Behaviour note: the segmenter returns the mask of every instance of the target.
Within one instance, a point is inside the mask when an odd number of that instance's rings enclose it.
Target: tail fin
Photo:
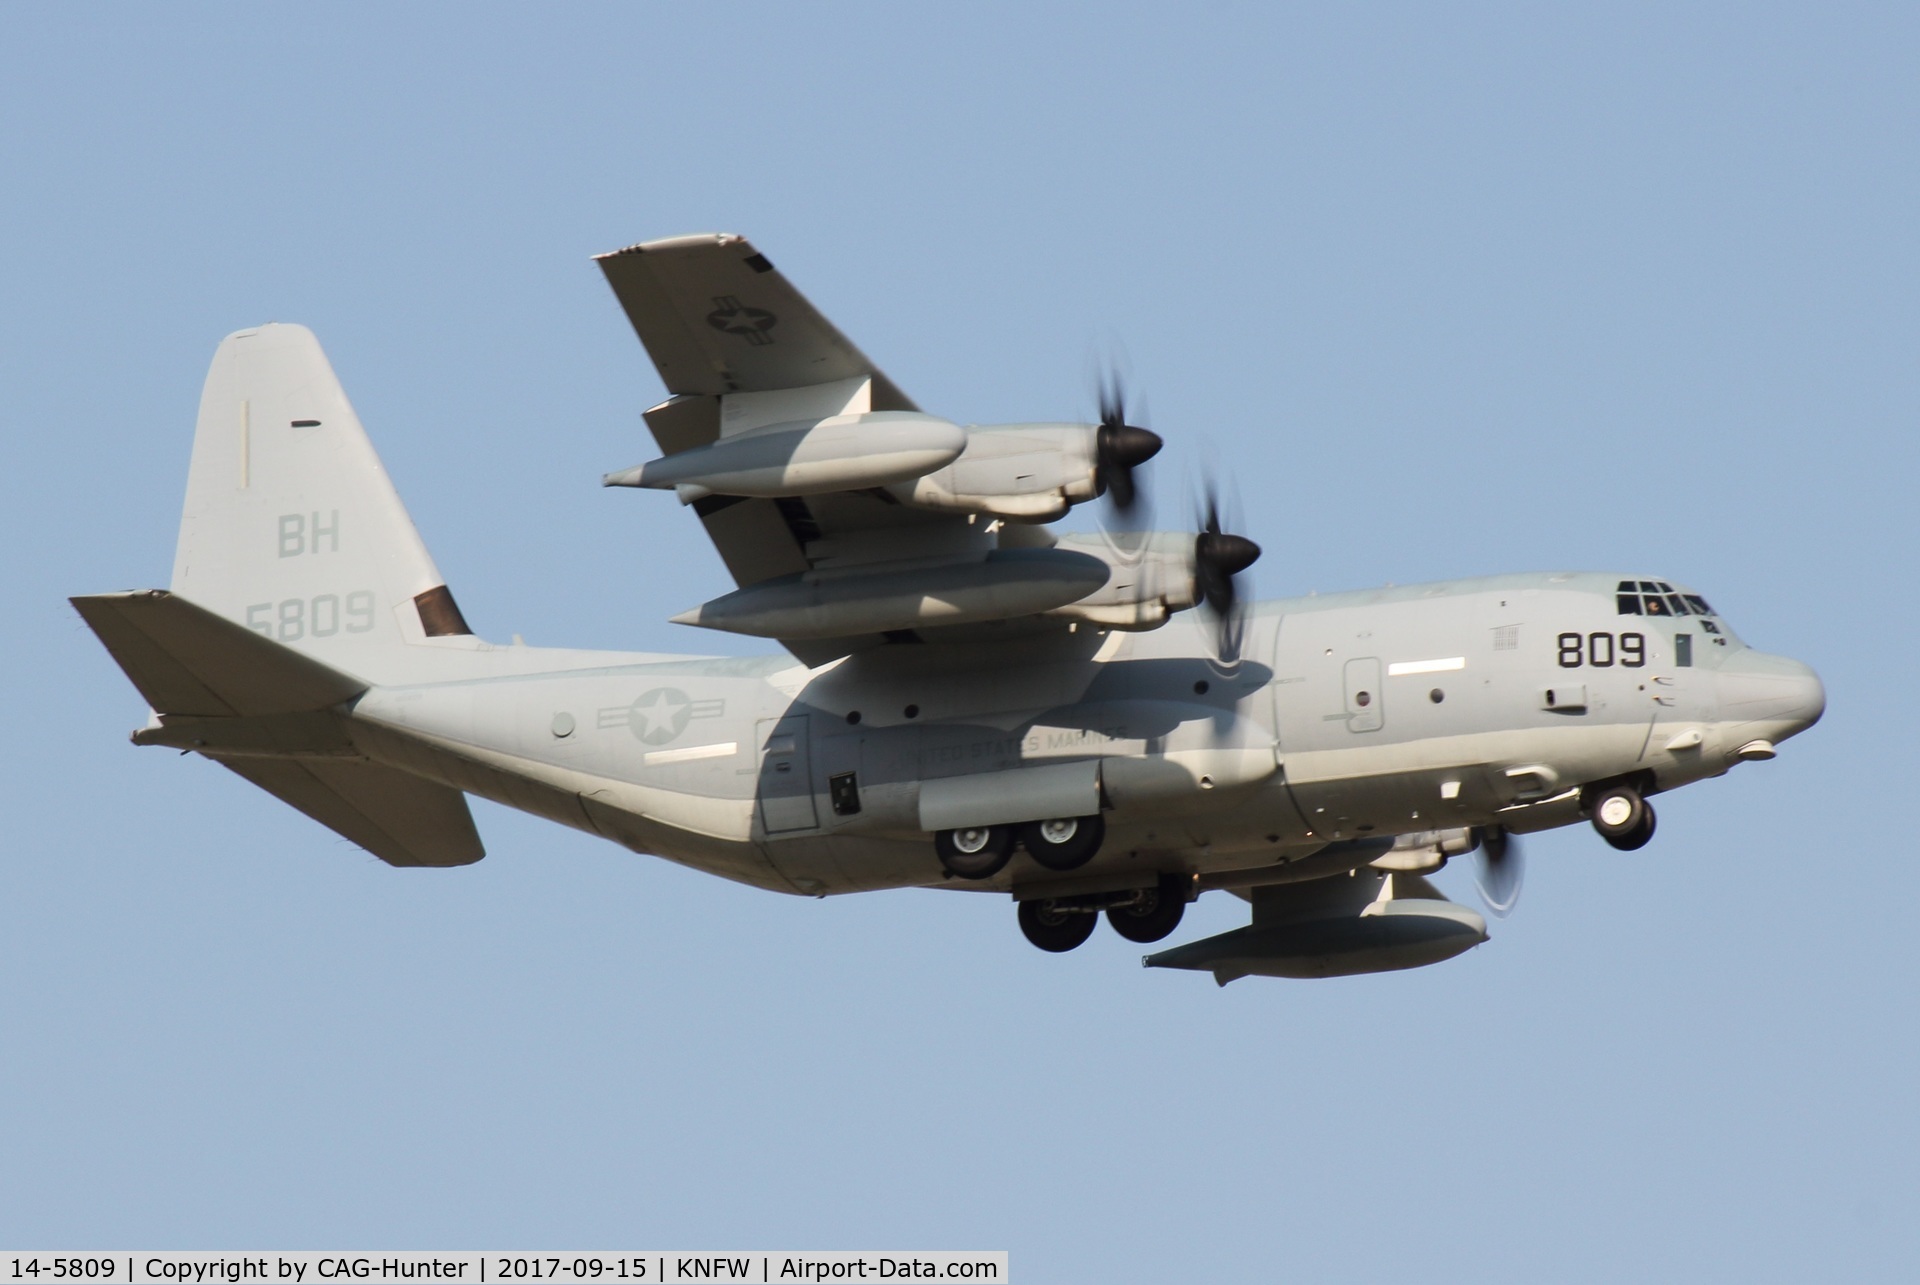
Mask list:
[[[171,590],[210,611],[343,670],[377,681],[393,672],[408,646],[471,635],[313,334],[300,325],[271,324],[229,335],[219,347],[203,389]]]

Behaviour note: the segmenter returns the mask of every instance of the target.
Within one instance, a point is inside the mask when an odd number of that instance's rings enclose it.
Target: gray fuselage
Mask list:
[[[1150,633],[1065,629],[967,645],[889,645],[811,670],[787,658],[611,658],[530,650],[501,677],[374,687],[353,709],[354,740],[368,756],[655,854],[760,887],[814,895],[935,884],[1001,891],[1062,878],[1021,856],[989,881],[950,882],[936,857],[930,830],[1068,814],[1091,799],[1108,823],[1100,855],[1070,877],[1073,887],[1122,887],[1181,871],[1212,887],[1307,875],[1354,841],[1494,824],[1525,832],[1579,820],[1583,786],[1631,778],[1648,794],[1720,774],[1814,723],[1825,705],[1819,679],[1802,663],[1750,650],[1696,596],[1639,576],[1546,573],[1502,576],[1265,602],[1248,616],[1237,663],[1211,656],[1213,631],[1189,613]]]

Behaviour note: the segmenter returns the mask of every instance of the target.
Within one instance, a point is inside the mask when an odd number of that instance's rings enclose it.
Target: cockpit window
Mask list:
[[[1623,580],[1617,584],[1616,599],[1618,614],[1674,617],[1694,615],[1709,616],[1716,614],[1704,598],[1694,594],[1682,594],[1665,582]]]

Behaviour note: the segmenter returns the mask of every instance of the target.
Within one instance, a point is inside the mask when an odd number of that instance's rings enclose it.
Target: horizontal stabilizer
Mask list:
[[[395,867],[446,867],[474,863],[485,855],[464,795],[458,790],[413,776],[396,769],[358,759],[337,758],[291,759],[209,757]]]
[[[260,755],[259,747],[286,743],[287,715],[326,710],[361,695],[369,685],[168,592],[156,590],[73,598],[72,603],[158,714],[195,730],[195,745],[261,742],[244,754],[232,755],[205,748],[199,751],[390,864],[398,866],[454,866],[478,861],[485,853],[461,791],[353,756],[345,737],[308,758]],[[144,730],[140,737],[167,735],[163,728]]]
[[[71,602],[156,712],[169,715],[244,716],[301,712],[327,708],[360,695],[369,685],[168,592],[151,590],[72,598]]]

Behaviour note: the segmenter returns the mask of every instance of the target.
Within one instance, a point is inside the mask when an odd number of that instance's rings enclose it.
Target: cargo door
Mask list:
[[[818,822],[809,762],[809,716],[791,715],[777,719],[761,720],[757,727],[760,758],[758,793],[763,828],[768,835],[816,829]]]

